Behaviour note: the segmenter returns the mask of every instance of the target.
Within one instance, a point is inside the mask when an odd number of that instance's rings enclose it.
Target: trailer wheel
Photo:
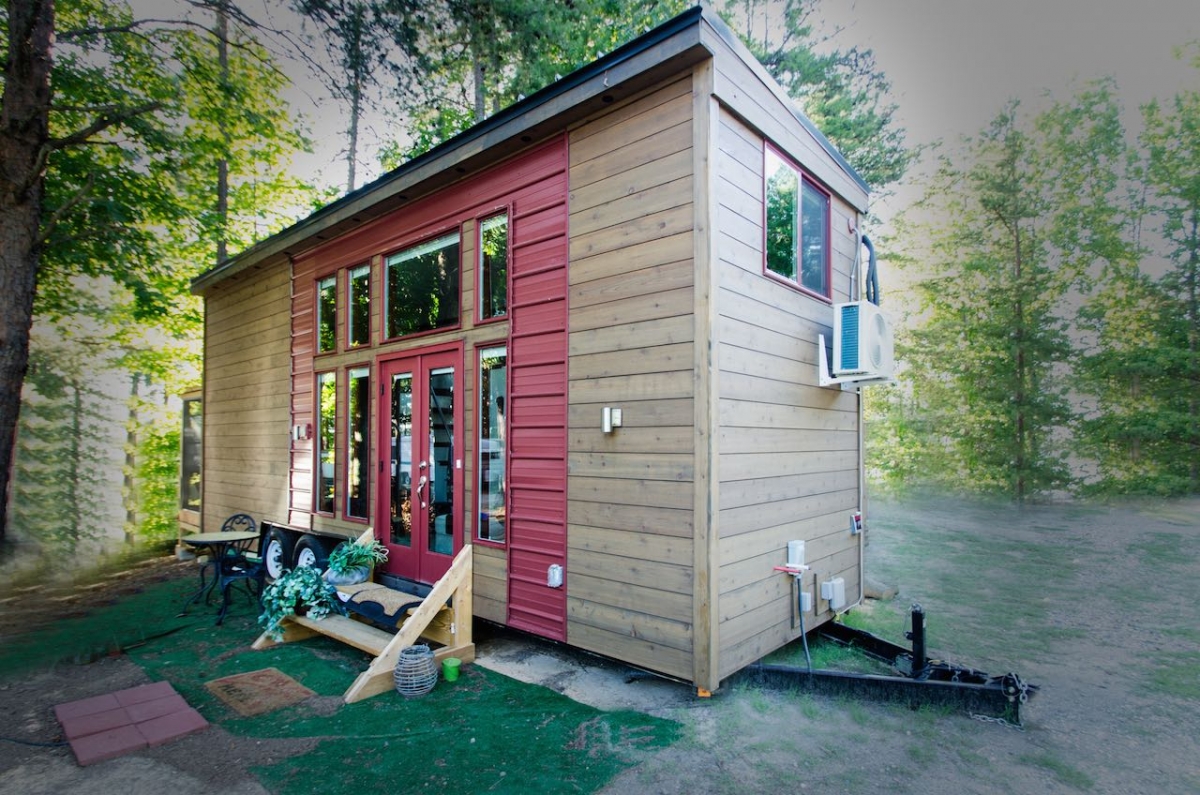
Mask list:
[[[315,537],[306,535],[299,539],[295,545],[294,558],[294,568],[313,567],[323,571],[327,566],[328,560],[328,552],[322,542]]]
[[[266,572],[266,580],[271,583],[282,576],[293,556],[294,540],[288,533],[278,528],[273,527],[266,533],[264,546],[263,559]]]

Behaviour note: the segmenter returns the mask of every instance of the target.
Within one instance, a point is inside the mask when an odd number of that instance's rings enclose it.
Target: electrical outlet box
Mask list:
[[[787,565],[790,567],[801,567],[805,565],[805,542],[802,540],[793,540],[788,542],[787,547]]]
[[[800,606],[802,614],[812,612],[813,608],[813,602],[812,593],[806,590],[800,592]]]
[[[823,582],[820,586],[821,598],[828,602],[831,610],[838,610],[845,606],[845,585],[844,578],[839,577]]]

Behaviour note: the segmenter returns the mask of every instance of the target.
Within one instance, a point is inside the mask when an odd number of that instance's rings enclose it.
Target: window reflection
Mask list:
[[[386,335],[390,338],[456,325],[459,319],[460,244],[458,231],[408,249],[388,258],[386,264]]]
[[[369,368],[353,368],[348,373],[347,418],[347,443],[346,516],[365,519],[368,515],[369,474],[367,468],[369,429]]]
[[[316,511],[324,513],[333,513],[335,508],[336,416],[336,377],[334,372],[318,373],[317,380],[318,409],[317,416],[317,448],[316,455],[318,466],[316,489]]]
[[[506,412],[507,356],[505,347],[482,349],[479,354],[480,374],[479,432],[478,537],[483,540],[503,542],[506,536]]]

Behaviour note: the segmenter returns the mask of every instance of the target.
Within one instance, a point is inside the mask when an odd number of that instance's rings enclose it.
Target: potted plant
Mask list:
[[[372,539],[368,541],[343,541],[329,555],[325,577],[326,581],[334,585],[346,585],[364,582],[368,579],[374,566],[387,560],[388,556],[388,548],[376,540]]]
[[[263,590],[261,600],[262,612],[258,620],[273,639],[280,640],[283,634],[281,623],[284,618],[293,615],[304,615],[317,621],[332,612],[345,613],[336,591],[323,577],[320,571],[312,567],[298,567],[286,572]]]

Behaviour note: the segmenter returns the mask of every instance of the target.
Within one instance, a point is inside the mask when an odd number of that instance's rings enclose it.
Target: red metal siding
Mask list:
[[[314,278],[392,252],[435,231],[450,228],[507,204],[511,209],[510,227],[511,247],[509,321],[509,448],[508,481],[509,625],[560,641],[566,638],[566,588],[547,587],[547,569],[552,565],[566,566],[567,284],[567,151],[565,135],[486,172],[466,176],[463,181],[298,256],[292,268],[292,422],[313,423]],[[290,521],[305,527],[311,522],[313,441],[293,442]],[[470,330],[473,314],[463,307],[464,333]],[[473,417],[464,427],[476,428]]]
[[[545,159],[534,198],[517,200],[513,207],[509,359],[510,363],[509,580],[509,625],[561,641],[566,639],[566,594],[570,573],[566,573],[562,589],[547,586],[548,569],[554,564],[566,568],[567,232],[566,141]]]

